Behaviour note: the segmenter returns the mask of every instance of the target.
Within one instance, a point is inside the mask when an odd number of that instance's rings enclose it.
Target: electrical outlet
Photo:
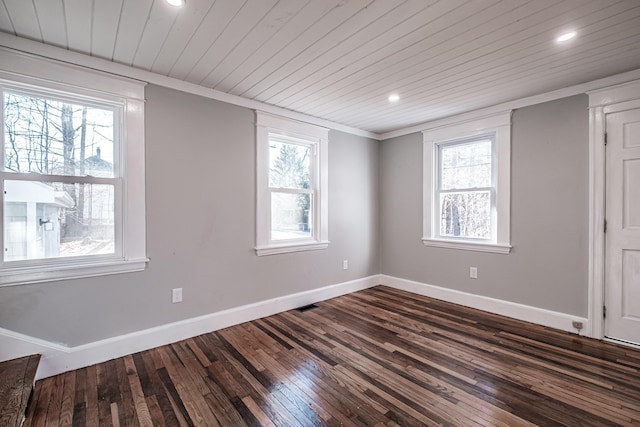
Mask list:
[[[582,328],[583,330],[583,322],[577,321],[572,321],[572,324],[573,328],[578,330],[579,332]]]
[[[343,270],[348,270],[349,266],[348,260],[343,260]]]
[[[478,272],[477,267],[470,267],[469,273],[469,277],[473,279],[477,279],[478,277]]]
[[[183,298],[182,292],[182,288],[176,288],[172,289],[172,303],[178,303],[182,302]]]

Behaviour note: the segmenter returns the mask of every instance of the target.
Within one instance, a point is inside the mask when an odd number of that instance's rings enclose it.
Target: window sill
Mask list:
[[[456,241],[427,238],[423,238],[422,241],[425,246],[437,247],[462,250],[485,252],[504,254],[509,254],[512,247],[511,245],[496,244],[490,243],[480,243],[465,241]]]
[[[257,256],[262,256],[296,252],[318,250],[326,249],[330,242],[328,241],[324,241],[320,242],[292,244],[291,243],[279,245],[274,245],[259,247],[255,248]]]
[[[124,261],[125,260],[90,263],[26,267],[10,268],[5,268],[0,271],[0,286],[17,285],[62,280],[83,278],[123,273],[135,272],[144,270],[149,259],[148,258],[137,259]]]

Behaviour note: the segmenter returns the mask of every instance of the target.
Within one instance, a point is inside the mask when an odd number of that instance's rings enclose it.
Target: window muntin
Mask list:
[[[423,230],[422,241],[425,246],[506,254],[510,253],[510,189],[511,111],[506,111],[477,118],[434,123],[432,127],[423,131]],[[484,219],[472,224],[465,218],[467,211],[473,212],[472,217]],[[491,140],[491,158],[489,163],[489,142],[480,143],[484,140]],[[466,229],[459,224],[462,215],[462,225],[467,225]]]
[[[326,248],[328,244],[327,195],[327,153],[328,129],[260,112],[257,112],[257,189],[256,252],[259,256],[290,252],[320,249]]]
[[[121,258],[122,252],[120,201],[121,195],[119,155],[121,105],[39,88],[14,87],[6,83],[1,85],[3,130],[2,137],[2,167],[3,204],[2,233],[4,249],[1,264],[7,266],[62,265],[71,260],[78,263]]]
[[[316,191],[314,187],[317,163],[314,153],[316,151],[314,142],[284,136],[269,131],[269,188],[271,204],[270,242],[278,242],[292,240],[306,240],[314,238],[314,219],[313,204]]]
[[[494,160],[495,134],[488,134],[462,140],[441,143],[436,145],[437,172],[435,198],[438,202],[438,213],[439,219],[438,236],[444,238],[483,240],[490,241],[495,239],[495,185]]]
[[[22,254],[27,250],[20,232],[28,233],[33,242],[49,239],[57,224],[53,221],[49,222],[46,218],[55,218],[56,213],[50,211],[51,200],[63,205],[68,203],[64,198],[55,197],[57,186],[73,185],[74,190],[82,186],[89,193],[88,185],[95,190],[103,186],[113,193],[113,202],[105,205],[113,207],[114,222],[113,227],[114,242],[112,247],[107,244],[87,255],[65,251],[63,256],[4,261],[4,256],[0,257],[0,286],[14,285],[142,271],[149,260],[146,256],[144,91],[145,83],[57,61],[9,50],[0,50],[0,120],[3,126],[0,137],[0,186],[12,186],[14,181],[24,182],[48,193],[48,200],[37,200],[34,207],[16,207],[6,221],[13,222],[11,242],[4,239],[5,214],[0,214],[0,242],[13,245],[14,253]],[[100,158],[113,165],[111,171],[94,167],[92,172],[81,172],[77,161],[71,173],[64,171],[64,166],[48,173],[46,169],[32,173],[15,172],[5,166],[5,143],[4,114],[5,92],[87,107],[88,119],[92,109],[105,111],[105,115],[113,115],[113,130],[102,128],[101,132],[110,136],[113,131],[113,148],[105,141],[100,142]],[[29,212],[43,218],[43,225],[29,226]],[[97,156],[97,148],[84,156]],[[85,203],[85,208],[96,207],[94,203]],[[75,143],[74,151],[79,154],[79,144]],[[24,198],[15,202],[24,204]],[[0,191],[0,196],[4,198],[4,191]]]

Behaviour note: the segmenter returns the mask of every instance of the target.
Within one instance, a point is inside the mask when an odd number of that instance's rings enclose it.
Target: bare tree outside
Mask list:
[[[62,101],[24,93],[4,92],[4,135],[5,171],[27,176],[19,181],[5,178],[5,260],[11,260],[109,253],[113,253],[114,233],[114,185],[93,183],[38,181],[38,175],[113,178],[114,128],[114,112],[108,109]]]
[[[486,138],[465,143],[445,145],[441,147],[439,152],[440,172],[440,208],[441,214],[440,235],[446,236],[485,239],[489,239],[492,233],[491,214],[491,194],[493,165],[492,160],[492,141]]]

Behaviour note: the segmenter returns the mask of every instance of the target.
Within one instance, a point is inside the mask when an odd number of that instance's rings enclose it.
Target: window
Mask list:
[[[322,249],[328,247],[327,196],[327,159],[328,130],[317,126],[294,121],[260,112],[257,112],[257,235],[256,252],[259,256],[298,251]]]
[[[424,217],[423,244],[431,246],[503,253],[510,252],[509,230],[510,166],[510,113],[471,122],[424,131]]]
[[[27,283],[99,275],[144,269],[146,263],[144,233],[144,179],[143,86],[138,83],[126,83],[121,79],[47,60],[26,57],[12,63],[1,57],[0,87],[3,130],[0,135],[2,147],[2,167],[0,171],[3,213],[0,228],[4,250],[0,262],[0,285]],[[35,69],[42,70],[42,76],[25,75],[21,72]],[[41,68],[21,67],[22,60],[36,64]],[[75,81],[91,82],[88,87],[72,86]],[[134,98],[131,93],[122,94],[122,90],[136,92],[140,98]],[[104,88],[121,86],[113,91],[107,93]],[[19,54],[2,52],[3,56],[15,56]]]
[[[458,141],[450,142],[436,145],[437,167],[435,199],[438,203],[438,213],[440,218],[437,236],[441,238],[453,238],[476,239],[480,241],[489,241],[494,233],[492,229],[495,222],[495,191],[493,167],[494,147],[495,134],[489,134]]]

